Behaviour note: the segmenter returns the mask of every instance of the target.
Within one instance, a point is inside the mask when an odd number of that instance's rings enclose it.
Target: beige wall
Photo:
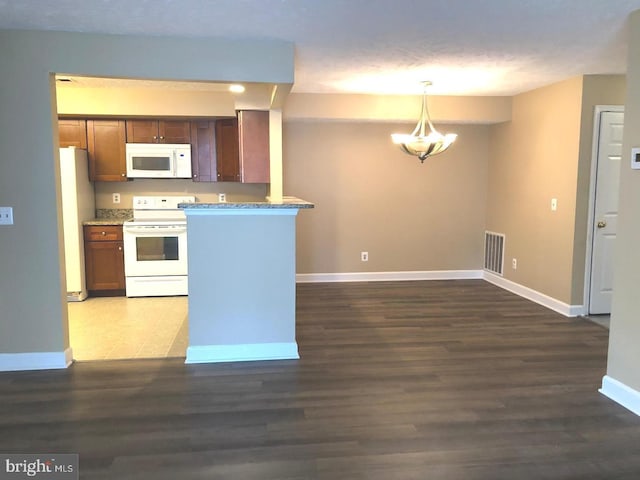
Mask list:
[[[561,301],[570,304],[571,298],[577,172],[579,156],[580,122],[582,95],[582,78],[578,77],[513,97],[512,122],[491,127],[487,215],[487,229],[505,234],[505,278]],[[554,213],[550,207],[552,197],[558,199],[558,208]],[[511,270],[511,258],[517,258],[517,270]]]
[[[640,171],[630,169],[630,148],[640,145],[640,91],[636,88],[628,88],[626,94],[620,188],[620,198],[615,258],[614,288],[612,308],[607,375],[640,393],[640,296],[637,289],[640,284],[640,256],[638,252],[638,240],[640,236],[640,216],[637,211],[640,204]],[[640,80],[640,11],[636,11],[630,17],[630,30],[627,75],[628,85],[637,85]]]
[[[45,352],[61,352],[69,346],[63,267],[56,120],[56,102],[51,72],[115,77],[240,82],[293,83],[293,44],[262,40],[258,42],[205,39],[118,36],[41,32],[0,31],[0,85],[0,125],[0,205],[14,207],[15,225],[0,228],[0,353]],[[166,58],[180,58],[180,68],[173,62],[167,62]],[[149,55],[160,50],[164,55]]]
[[[457,125],[442,127],[441,131],[458,133],[458,140],[447,152],[427,159],[422,165],[417,158],[403,153],[391,143],[390,134],[408,132],[413,128],[412,124],[328,121],[287,121],[284,125],[284,192],[315,203],[315,209],[298,216],[297,273],[328,273],[397,271],[478,270],[482,268],[482,262],[488,159],[488,126]],[[360,251],[369,251],[369,260],[366,264],[360,261]]]
[[[421,108],[421,95],[375,95],[353,94],[320,94],[292,93],[286,98],[284,116],[285,120],[321,119],[330,120],[385,121],[414,122],[414,127]],[[493,124],[511,120],[512,97],[506,97],[428,96],[428,106],[431,119],[436,123],[463,124]]]
[[[595,106],[600,105],[625,105],[626,79],[624,75],[588,75],[583,77],[582,110],[580,124],[579,162],[577,176],[576,205],[574,243],[571,304],[578,305],[585,303],[584,295],[585,277],[585,264],[586,260],[588,215],[590,194],[591,167],[593,152],[594,130],[594,122]]]

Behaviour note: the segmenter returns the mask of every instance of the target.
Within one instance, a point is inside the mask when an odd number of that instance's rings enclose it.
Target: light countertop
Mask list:
[[[127,219],[109,218],[97,218],[96,219],[88,220],[81,223],[85,226],[122,226]]]
[[[178,207],[186,210],[193,209],[282,209],[305,209],[314,208],[314,204],[295,197],[288,196],[279,201],[273,201],[267,200],[263,201],[243,202],[226,202],[204,203],[183,203],[178,205]]]

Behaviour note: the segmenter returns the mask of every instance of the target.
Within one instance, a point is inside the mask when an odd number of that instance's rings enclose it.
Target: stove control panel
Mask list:
[[[133,196],[133,210],[174,210],[178,209],[178,204],[183,203],[195,203],[195,196]]]

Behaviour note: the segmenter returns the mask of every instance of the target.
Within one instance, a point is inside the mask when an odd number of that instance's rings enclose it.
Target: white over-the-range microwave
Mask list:
[[[192,173],[191,168],[191,144],[160,144],[126,143],[126,169],[128,178],[191,178]]]

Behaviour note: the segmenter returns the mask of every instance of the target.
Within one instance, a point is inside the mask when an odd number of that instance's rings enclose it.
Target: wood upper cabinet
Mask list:
[[[191,121],[192,168],[194,181],[205,182],[240,182],[238,144],[238,123],[236,118],[219,118],[215,120]]]
[[[190,121],[174,120],[166,120],[151,119],[147,120],[126,120],[126,127],[127,132],[126,137],[128,143],[156,143],[179,144],[191,143],[190,126]]]
[[[126,181],[126,161],[125,144],[126,140],[125,131],[125,120],[87,120],[87,146],[89,162],[89,176],[91,181]]]
[[[216,181],[216,155],[215,132],[215,121],[202,120],[204,121],[191,121],[191,143],[192,165],[192,173],[193,181],[198,182],[212,182]]]
[[[84,226],[85,261],[87,288],[91,294],[120,296],[125,294],[124,250],[122,228],[121,226]]]
[[[270,177],[269,123],[269,111],[253,111],[243,110],[237,112],[238,120],[239,150],[239,157],[241,181],[244,183],[270,183]]]
[[[58,119],[58,125],[59,143],[60,147],[71,147],[71,146],[83,149],[87,149],[87,137],[86,120],[82,119]]]
[[[218,119],[215,124],[215,140],[217,155],[217,159],[216,172],[218,181],[229,182],[236,182],[240,181],[239,153],[238,132],[238,122],[236,118],[229,118],[227,119]]]

